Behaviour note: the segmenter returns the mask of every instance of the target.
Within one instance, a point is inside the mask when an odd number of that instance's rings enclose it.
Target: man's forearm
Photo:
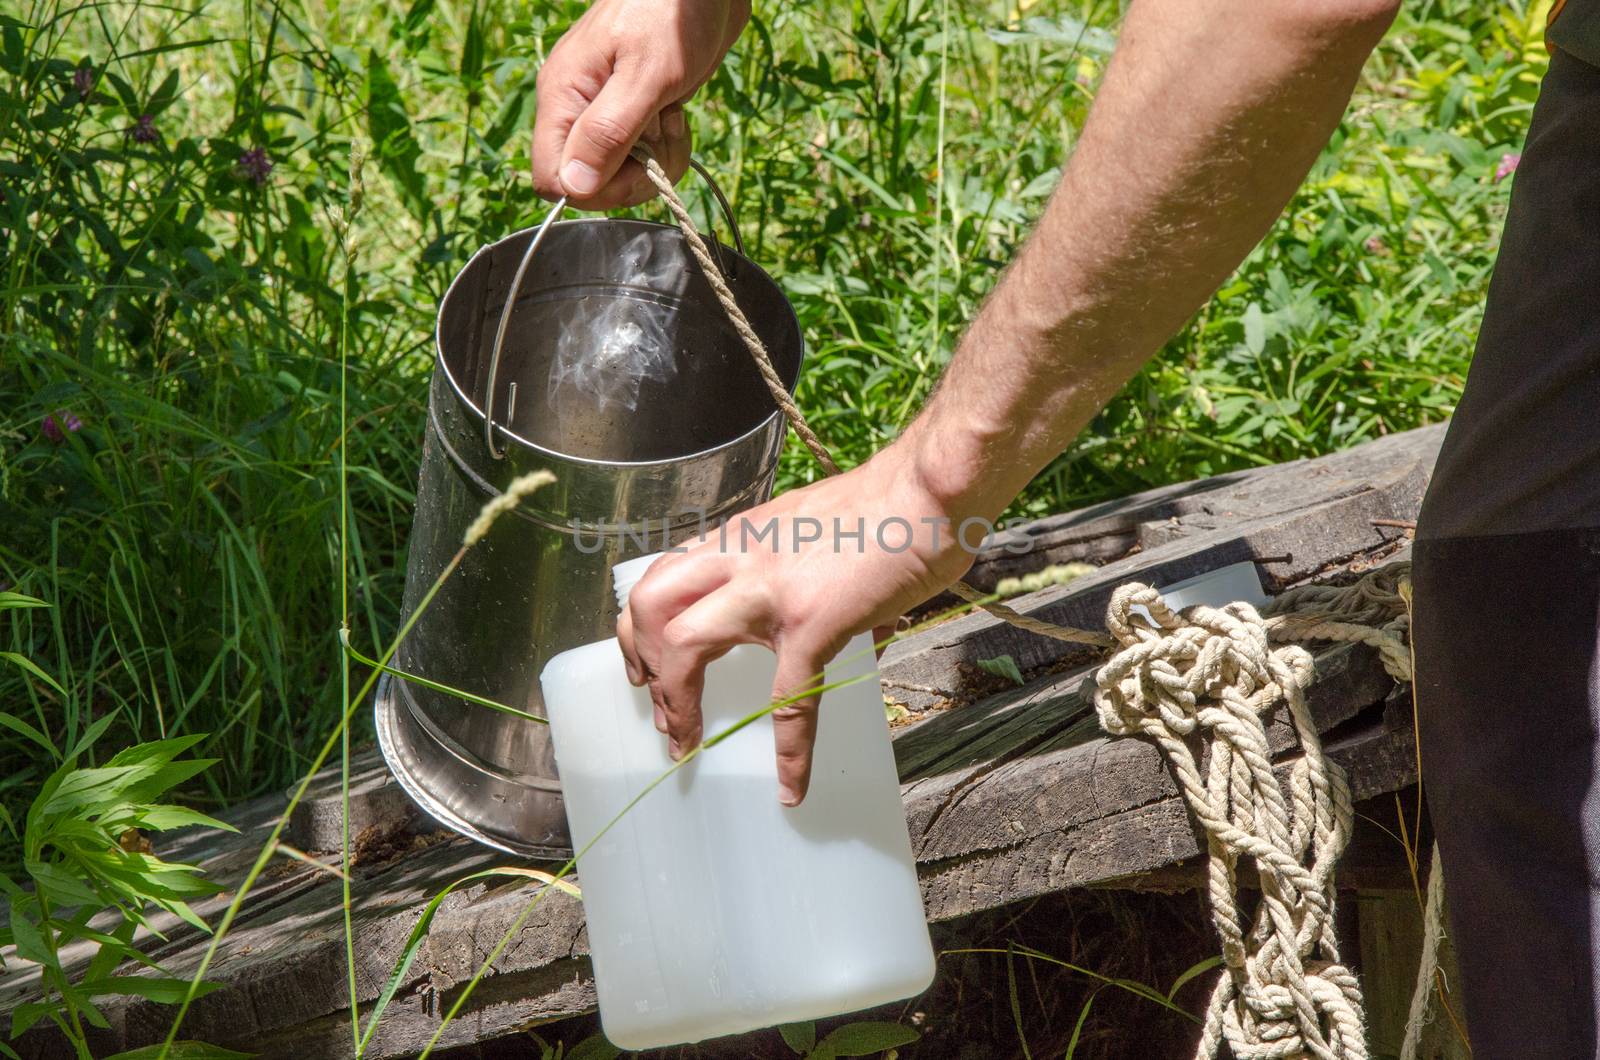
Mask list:
[[[1310,168],[1340,119],[1362,65],[1394,14],[1389,0],[1239,2],[1232,0],[1143,0],[1131,6],[1118,47],[1078,146],[1036,230],[974,321],[928,407],[897,445],[928,489],[956,512],[995,516],[1052,457],[1060,453],[1115,393],[1206,300],[1263,236]]]

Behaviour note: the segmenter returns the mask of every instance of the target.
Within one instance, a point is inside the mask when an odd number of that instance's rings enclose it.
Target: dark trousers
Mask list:
[[[1520,168],[1472,371],[1424,504],[1414,556],[1416,683],[1425,792],[1441,850],[1467,1024],[1477,1060],[1600,1059],[1600,656],[1600,307],[1600,69],[1557,49],[1540,98]]]

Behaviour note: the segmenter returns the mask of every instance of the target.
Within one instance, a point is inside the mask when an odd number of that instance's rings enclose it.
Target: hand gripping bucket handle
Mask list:
[[[495,421],[494,397],[499,365],[514,305],[528,269],[540,245],[551,226],[565,211],[568,201],[564,194],[557,200],[529,243],[520,260],[500,314],[490,356],[484,402],[484,444],[489,454],[496,460],[503,460],[506,452],[498,446],[494,435]],[[741,256],[745,256],[745,249],[733,210],[717,182],[699,162],[691,157],[688,163],[706,183],[727,221],[736,252]],[[508,388],[506,418],[508,422],[514,419],[517,383],[513,381]],[[649,149],[642,144],[635,144],[629,155],[641,164],[652,158]],[[712,239],[711,245],[717,257],[718,265],[725,277],[731,275],[728,260],[721,254],[720,245]]]

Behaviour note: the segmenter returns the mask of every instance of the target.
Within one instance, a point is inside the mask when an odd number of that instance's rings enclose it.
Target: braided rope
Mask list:
[[[1388,674],[1405,683],[1413,677],[1409,646],[1409,563],[1383,566],[1348,587],[1306,586],[1284,592],[1259,612],[1246,603],[1172,611],[1154,588],[1131,582],[1112,594],[1105,634],[1027,617],[958,580],[950,590],[1010,625],[1057,640],[1119,649],[1094,676],[1093,700],[1102,725],[1112,735],[1143,735],[1155,740],[1176,772],[1185,800],[1207,836],[1209,898],[1225,966],[1209,1001],[1196,1057],[1214,1058],[1225,1041],[1236,1060],[1367,1060],[1360,982],[1339,958],[1332,891],[1334,870],[1354,826],[1351,794],[1343,769],[1326,758],[1304,694],[1315,676],[1311,655],[1292,641],[1359,642],[1377,649]],[[797,407],[670,179],[652,157],[642,166],[677,221],[695,258],[786,419],[829,476],[841,471]],[[1442,931],[1442,878],[1435,846],[1427,897],[1424,952],[1401,1059],[1414,1060],[1426,1014]],[[1287,797],[1274,772],[1263,716],[1281,701],[1286,704],[1302,753],[1289,770]],[[1255,862],[1262,894],[1247,922],[1237,896],[1238,862],[1247,857]],[[1210,759],[1204,772],[1190,737],[1206,736]],[[1154,628],[1133,620],[1137,604],[1154,618]]]
[[[1332,896],[1334,868],[1350,836],[1354,815],[1344,770],[1326,757],[1305,697],[1314,674],[1310,653],[1292,641],[1320,640],[1371,644],[1395,680],[1409,683],[1409,563],[1383,566],[1347,587],[1309,586],[1284,592],[1260,612],[1246,603],[1172,611],[1156,590],[1138,583],[1121,586],[1112,597],[1106,622],[1120,649],[1093,677],[1090,693],[1103,728],[1112,735],[1141,735],[1155,740],[1173,769],[1186,803],[1206,834],[1209,898],[1225,966],[1210,999],[1196,1056],[1214,1058],[1225,1041],[1236,1060],[1264,1060],[1308,1056],[1326,1060],[1364,1060],[1367,1056],[1360,984],[1339,957]],[[1284,702],[1302,752],[1282,786],[1274,775],[1264,716]],[[1248,914],[1241,907],[1236,883],[1240,861],[1252,858],[1260,881],[1260,897]],[[1430,880],[1430,928],[1440,920],[1434,888]],[[1432,968],[1425,970],[1421,1002],[1424,1010]],[[1197,742],[1210,750],[1205,770]]]

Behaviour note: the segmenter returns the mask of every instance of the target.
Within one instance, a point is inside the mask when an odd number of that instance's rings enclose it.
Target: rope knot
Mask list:
[[[1343,770],[1325,757],[1305,696],[1314,676],[1313,657],[1295,639],[1361,642],[1377,648],[1388,672],[1404,681],[1411,677],[1407,632],[1408,565],[1395,563],[1344,587],[1306,586],[1283,593],[1260,611],[1246,603],[1173,610],[1153,587],[1132,582],[1115,590],[1105,622],[1118,650],[1093,676],[1089,694],[1104,730],[1115,735],[1142,735],[1158,743],[1207,842],[1209,897],[1226,964],[1210,1002],[1197,1056],[1214,1056],[1225,1040],[1237,1060],[1366,1060],[1362,999],[1357,979],[1339,962],[1332,896],[1334,869],[1354,824],[1351,796]],[[1281,703],[1286,709],[1302,754],[1282,771],[1274,768],[1264,717]],[[1260,881],[1260,898],[1249,912],[1241,909],[1236,884],[1240,862],[1251,859]]]

